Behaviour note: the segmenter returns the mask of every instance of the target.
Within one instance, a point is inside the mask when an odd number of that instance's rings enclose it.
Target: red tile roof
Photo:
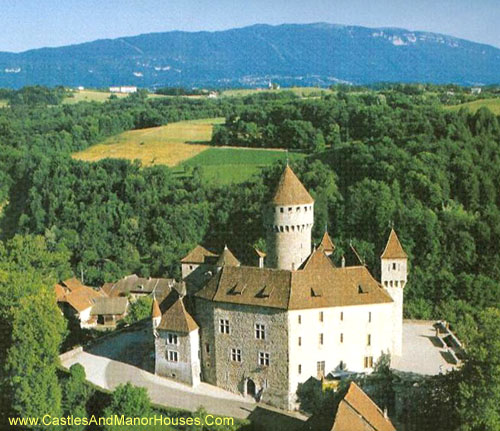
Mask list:
[[[205,263],[205,259],[208,257],[217,257],[218,255],[209,251],[202,246],[198,244],[194,249],[189,252],[185,257],[181,259],[181,263],[195,263],[200,264]]]

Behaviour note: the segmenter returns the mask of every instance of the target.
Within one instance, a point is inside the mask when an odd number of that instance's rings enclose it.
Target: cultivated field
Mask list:
[[[234,148],[214,147],[207,145],[211,138],[213,125],[223,123],[225,118],[210,118],[206,119],[179,122],[159,127],[125,132],[110,138],[81,152],[75,153],[72,158],[85,161],[93,162],[106,158],[112,158],[134,160],[139,159],[143,166],[164,165],[175,167],[174,171],[180,175],[188,175],[193,167],[200,167],[202,174],[206,180],[218,184],[226,184],[242,182],[248,179],[263,167],[271,164],[278,160],[286,160],[286,151],[275,149]],[[289,153],[289,159],[295,159],[306,157],[298,153]]]
[[[87,161],[96,161],[106,158],[116,158],[132,160],[139,159],[144,166],[163,164],[170,166],[174,166],[185,160],[190,158],[209,148],[206,144],[211,138],[213,124],[224,123],[224,118],[207,119],[178,122],[159,127],[124,132],[105,141],[73,155],[76,159]]]
[[[496,115],[500,115],[500,98],[493,98],[489,99],[483,99],[458,105],[446,107],[446,109],[454,110],[458,110],[462,108],[468,108],[471,112],[475,112],[482,107],[486,107]]]
[[[130,94],[118,93],[111,93],[106,91],[92,90],[76,90],[72,92],[73,97],[68,97],[64,99],[63,103],[68,104],[72,104],[84,101],[90,101],[103,102],[108,100],[112,94],[119,98],[123,98],[128,96]],[[148,95],[148,97],[164,97],[164,96],[153,94]]]
[[[286,160],[287,156],[285,150],[275,150],[244,148],[235,148],[213,147],[185,161],[179,165],[179,173],[185,171],[187,167],[192,167],[196,166],[200,167],[203,176],[206,180],[219,185],[243,182],[247,180],[265,166],[273,164],[276,160]],[[293,160],[305,157],[305,155],[297,153],[288,153],[289,160]]]
[[[291,91],[300,97],[309,97],[316,96],[322,94],[333,94],[332,90],[324,88],[308,87],[291,87],[287,88],[282,88],[279,90],[259,89],[236,89],[226,90],[221,93],[222,96],[230,97],[233,96],[246,96],[254,94],[265,93],[273,93],[285,91]]]

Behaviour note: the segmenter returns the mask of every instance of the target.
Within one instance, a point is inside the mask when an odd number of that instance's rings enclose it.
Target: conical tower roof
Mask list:
[[[220,267],[227,266],[240,266],[240,262],[238,260],[230,250],[225,246],[223,251],[219,257],[217,261],[216,266]]]
[[[392,228],[391,230],[388,241],[381,257],[383,259],[405,259],[408,257],[403,249],[395,231]]]
[[[293,205],[310,204],[314,203],[314,200],[289,166],[287,165],[281,176],[275,193],[272,202],[275,205]]]
[[[323,247],[324,251],[327,253],[333,253],[334,249],[335,251],[335,246],[329,235],[327,231],[326,230],[321,241],[320,246]]]
[[[159,318],[162,316],[160,308],[157,299],[156,301],[156,297],[153,298],[152,309],[152,319]]]

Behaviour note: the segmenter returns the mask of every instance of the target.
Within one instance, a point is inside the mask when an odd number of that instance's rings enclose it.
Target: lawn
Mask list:
[[[190,158],[209,148],[207,144],[211,138],[213,124],[219,124],[224,122],[224,117],[178,122],[159,127],[138,130],[128,131],[112,137],[72,156],[77,159],[87,161],[96,161],[106,158],[116,158],[132,160],[139,159],[144,166],[163,164],[170,166],[174,166],[185,160]]]
[[[201,168],[202,174],[206,180],[218,185],[224,185],[246,181],[253,175],[257,173],[264,167],[270,165],[279,160],[286,160],[286,152],[282,150],[274,150],[243,148],[231,148],[215,147],[207,150],[179,164],[177,172],[184,172],[186,167],[190,166],[192,167],[197,166]],[[289,160],[293,160],[304,158],[305,154],[295,153],[288,153]]]
[[[3,99],[0,99],[0,108],[5,107],[8,105],[8,101]]]
[[[486,107],[496,115],[500,115],[500,98],[493,98],[489,99],[482,99],[458,105],[448,106],[444,109],[454,110],[454,111],[458,110],[462,108],[468,108],[471,112],[475,112],[482,107]]]

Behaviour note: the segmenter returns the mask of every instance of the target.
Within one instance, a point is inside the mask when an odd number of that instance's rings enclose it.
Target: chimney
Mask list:
[[[264,268],[264,259],[263,257],[259,257],[259,268]]]
[[[342,256],[341,263],[341,267],[344,268],[345,266],[346,260],[345,262],[345,258],[346,257]]]
[[[387,419],[388,419],[388,410],[386,406],[383,411],[384,418]]]

